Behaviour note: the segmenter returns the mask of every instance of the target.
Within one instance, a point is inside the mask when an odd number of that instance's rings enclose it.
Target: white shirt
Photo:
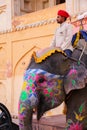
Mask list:
[[[50,45],[50,46],[59,47],[63,50],[70,49],[72,52],[73,50],[73,48],[71,42],[73,34],[73,29],[72,25],[66,22],[65,22],[61,24],[60,27],[57,28],[53,39]]]

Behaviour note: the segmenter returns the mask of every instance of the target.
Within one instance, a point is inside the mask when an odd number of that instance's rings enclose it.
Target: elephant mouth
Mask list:
[[[52,104],[52,98],[50,97],[46,98],[42,93],[40,95],[38,104],[37,109],[37,120],[41,120],[40,119],[43,115],[43,114],[53,108],[57,107],[59,103],[58,101],[55,102],[54,100],[53,102],[55,103]]]
[[[43,115],[43,114],[45,111],[44,106],[45,108],[44,104],[45,106],[44,101],[45,103],[45,96],[42,94],[40,94],[39,98],[39,102],[37,108],[37,120],[41,120],[40,119]]]
[[[41,93],[39,98],[39,102],[37,108],[37,120],[41,120],[40,119],[46,111],[51,110],[49,109],[53,106],[51,106],[49,101],[49,104],[47,100],[46,102],[46,97]]]

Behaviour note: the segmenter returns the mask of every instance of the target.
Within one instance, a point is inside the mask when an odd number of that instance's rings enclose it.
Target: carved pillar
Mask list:
[[[49,7],[51,7],[55,5],[55,1],[54,0],[50,0],[49,3]]]
[[[77,15],[80,11],[80,0],[74,0],[74,14]]]
[[[77,15],[80,11],[80,0],[66,0],[66,10],[72,15]]]
[[[48,7],[49,7],[49,0],[42,0],[42,9],[44,9]]]
[[[21,0],[20,3],[20,7],[19,5],[21,12],[21,14],[30,13],[34,11],[35,11],[35,1],[33,0]]]
[[[20,15],[20,0],[14,0],[14,6],[13,4],[14,8],[14,16],[16,16]]]
[[[80,12],[87,12],[87,0],[80,0]]]
[[[66,0],[66,10],[70,13],[68,14],[73,15],[74,11],[74,0]]]
[[[37,10],[39,10],[49,7],[49,0],[36,0],[36,6]]]

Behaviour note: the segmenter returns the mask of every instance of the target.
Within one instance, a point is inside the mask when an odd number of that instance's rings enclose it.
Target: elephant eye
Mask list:
[[[46,80],[44,78],[40,78],[38,81],[40,83],[42,83]]]
[[[42,83],[46,81],[46,77],[42,75],[36,75],[36,82],[38,83]]]

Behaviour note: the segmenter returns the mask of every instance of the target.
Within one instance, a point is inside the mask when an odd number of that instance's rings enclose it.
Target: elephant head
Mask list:
[[[37,119],[39,120],[44,113],[49,110],[58,106],[64,101],[68,104],[68,97],[69,97],[71,92],[84,89],[86,85],[87,81],[87,71],[83,63],[78,64],[77,60],[72,58],[68,58],[62,54],[58,52],[55,52],[40,63],[36,63],[33,57],[24,75],[24,81],[21,94],[20,96],[19,105],[19,122],[20,130],[32,130],[32,116],[34,111],[37,111]],[[68,119],[72,119],[74,117],[67,116],[67,122],[68,120]],[[70,111],[67,111],[67,115],[71,114]],[[67,105],[69,109],[69,107],[71,106]]]

